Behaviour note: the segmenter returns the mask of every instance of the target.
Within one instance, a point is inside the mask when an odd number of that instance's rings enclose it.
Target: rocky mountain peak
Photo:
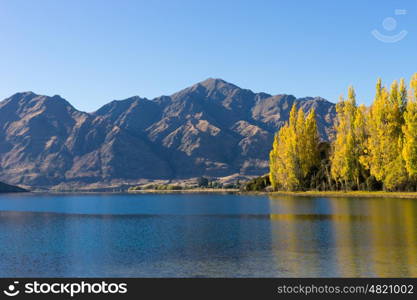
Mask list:
[[[256,93],[219,79],[209,78],[169,96],[163,96],[150,100],[136,96],[110,102],[93,113],[80,112],[59,95],[51,97],[39,95],[31,92],[18,93],[0,102],[0,179],[12,184],[47,187],[82,186],[88,184],[109,185],[113,182],[134,183],[146,179],[167,179],[203,176],[216,177],[234,174],[259,175],[268,172],[268,156],[275,132],[288,120],[290,108],[295,103],[306,111],[315,108],[321,137],[327,140],[335,115],[335,105],[322,98],[309,97],[298,99],[291,95],[284,94],[272,96],[266,93]]]
[[[222,79],[218,78],[209,78],[205,80],[194,85],[195,86],[202,86],[209,90],[229,89],[228,90],[240,89],[239,87]]]

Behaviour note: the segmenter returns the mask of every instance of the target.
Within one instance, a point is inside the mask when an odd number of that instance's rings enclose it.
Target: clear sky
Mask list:
[[[5,98],[17,92],[26,91],[49,95],[59,94],[80,110],[93,111],[111,100],[122,99],[135,95],[151,98],[161,95],[167,95],[210,77],[220,78],[256,92],[293,94],[298,97],[309,96],[321,96],[334,102],[352,84],[356,89],[359,103],[369,103],[372,99],[376,80],[380,75],[386,83],[401,77],[408,79],[417,69],[417,0],[354,0],[346,1],[304,0],[238,1],[160,0],[117,0],[60,0],[0,0],[0,99]],[[408,36],[395,43],[384,43],[370,33],[374,29],[391,38],[405,30]],[[405,9],[406,13],[395,14],[395,9]]]

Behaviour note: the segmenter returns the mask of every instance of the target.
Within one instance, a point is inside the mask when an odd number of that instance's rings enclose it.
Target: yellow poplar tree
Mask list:
[[[370,172],[377,180],[382,181],[384,174],[383,167],[384,169],[384,152],[381,151],[386,143],[385,141],[386,119],[386,108],[389,104],[388,99],[389,95],[385,88],[382,88],[381,79],[378,79],[376,89],[376,95],[374,101],[371,105],[368,118],[369,136],[367,143],[367,152],[368,152],[366,164],[370,171]]]
[[[364,126],[364,118],[362,115],[362,111],[359,112],[356,104],[356,96],[353,87],[349,87],[348,93],[348,97],[345,101],[342,96],[336,107],[337,114],[336,125],[335,124],[336,137],[333,146],[331,158],[331,174],[334,180],[341,184],[346,188],[348,188],[352,182],[359,186],[360,171],[361,165],[359,159],[362,153],[357,149],[361,149],[360,145],[357,144],[364,141],[359,140],[360,136],[357,137],[361,132],[355,129],[355,126]],[[362,132],[362,136],[366,133]],[[359,116],[358,120],[355,119]]]
[[[403,113],[406,107],[407,97],[407,90],[404,78],[403,77],[400,81],[399,92],[397,100],[400,108],[400,111]]]
[[[278,167],[278,154],[279,148],[278,150],[279,144],[279,135],[277,132],[274,137],[272,148],[269,155],[269,166],[270,170],[269,177],[271,183],[272,189],[277,190],[279,186],[278,173],[279,172]]]
[[[406,169],[409,176],[415,179],[417,174],[417,72],[412,78],[410,85],[410,91],[408,99],[406,106],[406,110],[404,114],[404,125],[402,128],[404,135],[404,142],[403,151],[402,151],[406,166]]]
[[[405,169],[405,163],[402,152],[403,142],[403,136],[402,129],[404,121],[402,112],[404,108],[406,89],[404,81],[402,79],[399,87],[396,81],[392,83],[390,91],[383,87],[380,78],[377,83],[376,97],[370,108],[368,120],[369,132],[369,136],[367,144],[367,158],[366,165],[369,169],[370,173],[378,180],[383,182],[385,189],[393,190],[404,184],[407,180]]]
[[[291,110],[290,114],[289,123],[282,127],[275,136],[272,152],[270,152],[270,178],[272,186],[275,190],[282,188],[282,189],[291,190],[296,189],[299,185],[299,181],[297,176],[298,170],[297,161],[296,136],[297,114],[296,106],[294,105]]]
[[[319,138],[314,109],[306,117],[302,109],[297,110],[294,104],[290,113],[289,123],[282,127],[275,136],[273,147],[270,153],[270,178],[273,189],[296,190],[302,188],[305,180],[310,174],[311,169],[315,166],[318,166],[319,158],[318,148]]]
[[[301,107],[297,112],[297,117],[295,127],[295,149],[296,153],[295,158],[296,164],[295,168],[296,172],[296,176],[300,182],[306,175],[308,171],[306,162],[308,154],[305,150],[305,146],[306,142],[305,137],[306,136],[305,129],[305,116],[304,112]],[[295,104],[293,107],[295,108]]]
[[[381,79],[377,80],[375,100],[370,107],[356,106],[356,97],[354,89],[350,86],[346,100],[342,97],[336,106],[335,137],[331,144],[330,165],[330,176],[337,182],[339,187],[350,188],[355,186],[359,189],[365,186],[373,188],[378,186],[378,181],[383,184],[384,190],[406,190],[413,184],[417,189],[417,72],[412,78],[408,92],[404,79],[394,81],[388,89],[382,85]],[[307,188],[329,178],[326,159],[320,162],[319,151],[319,138],[314,108],[306,115],[302,109],[297,110],[295,104],[291,110],[289,122],[279,130],[275,137],[272,151],[270,153],[270,178],[274,189],[282,189],[293,190]]]
[[[320,140],[317,124],[316,117],[315,109],[313,108],[306,117],[305,122],[305,139],[304,148],[305,153],[307,153],[304,164],[305,174],[306,177],[313,167],[318,167],[320,163],[320,155],[318,147]],[[304,149],[299,149],[301,151]]]
[[[370,175],[366,170],[366,164],[365,164],[367,152],[366,145],[368,137],[367,116],[368,110],[363,104],[356,108],[354,121],[353,128],[353,132],[355,139],[355,143],[354,147],[355,151],[354,157],[355,155],[356,183],[358,190],[360,187],[360,179],[365,180]]]

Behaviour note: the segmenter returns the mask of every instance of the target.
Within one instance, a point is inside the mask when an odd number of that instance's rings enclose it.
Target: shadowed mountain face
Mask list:
[[[0,193],[15,193],[28,192],[28,191],[22,188],[15,186],[10,185],[0,182]]]
[[[118,181],[134,182],[140,179],[169,179],[202,176],[225,176],[236,173],[251,175],[259,175],[268,172],[268,157],[274,134],[288,119],[291,107],[295,103],[306,111],[315,108],[320,132],[323,139],[328,139],[335,113],[335,105],[321,98],[307,98],[297,99],[289,94],[272,96],[264,93],[255,93],[218,79],[209,79],[169,96],[164,96],[150,100],[137,97],[111,102],[93,113],[80,112],[59,96],[47,97],[28,92],[16,94],[0,102],[0,180],[15,184],[49,187],[64,183],[78,186],[98,182],[102,183]]]

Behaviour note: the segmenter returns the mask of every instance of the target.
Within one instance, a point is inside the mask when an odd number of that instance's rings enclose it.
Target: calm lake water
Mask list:
[[[207,194],[177,194],[155,195],[104,194],[82,195],[2,194],[0,200],[0,277],[28,276],[41,277],[117,277],[317,277],[398,276],[417,277],[417,201],[409,199],[365,198],[321,198]]]

